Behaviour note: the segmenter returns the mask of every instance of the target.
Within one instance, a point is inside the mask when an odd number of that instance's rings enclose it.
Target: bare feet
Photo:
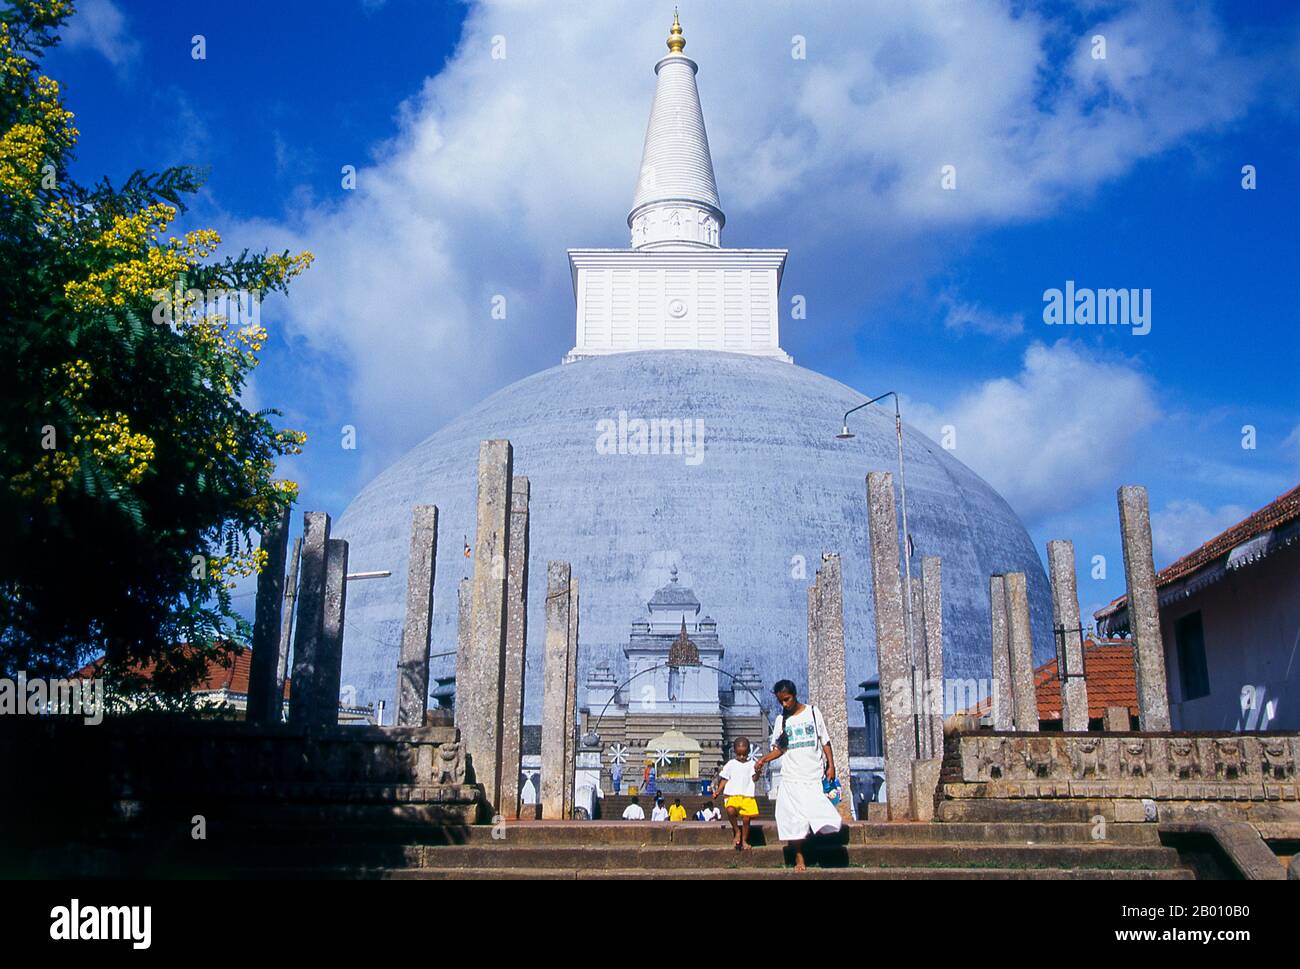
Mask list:
[[[743,851],[748,851],[752,850],[752,846],[747,842],[742,841],[738,847]]]

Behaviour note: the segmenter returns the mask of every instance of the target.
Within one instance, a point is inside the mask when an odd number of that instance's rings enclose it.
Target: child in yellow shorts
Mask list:
[[[738,850],[750,850],[749,836],[751,819],[757,816],[758,809],[755,797],[755,776],[754,763],[749,760],[750,743],[747,737],[737,737],[733,747],[735,756],[723,766],[718,778],[717,796],[725,796],[724,807],[734,835],[734,847]]]

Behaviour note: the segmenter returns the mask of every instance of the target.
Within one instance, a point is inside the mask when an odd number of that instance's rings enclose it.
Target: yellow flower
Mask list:
[[[176,209],[166,204],[153,204],[131,215],[115,217],[110,227],[89,243],[92,248],[110,251],[139,252],[147,243],[155,241],[157,237],[176,217]]]
[[[0,139],[0,188],[8,195],[29,200],[34,199],[47,152],[47,135],[41,128],[33,124],[22,123],[12,126]]]

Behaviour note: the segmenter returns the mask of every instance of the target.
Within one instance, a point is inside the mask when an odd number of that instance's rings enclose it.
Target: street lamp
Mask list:
[[[904,470],[901,412],[897,393],[890,390],[846,411],[843,417],[841,431],[835,435],[838,440],[847,440],[856,437],[848,428],[847,418],[855,412],[889,397],[893,397],[895,405],[895,424],[898,458],[900,498],[901,502],[904,545],[905,614],[907,638],[912,677],[911,689],[915,692],[917,664],[915,644],[912,590],[911,582],[913,545],[908,527],[906,490]],[[922,754],[920,721],[914,708],[913,720],[918,754]],[[927,656],[925,667],[928,672],[929,665]]]

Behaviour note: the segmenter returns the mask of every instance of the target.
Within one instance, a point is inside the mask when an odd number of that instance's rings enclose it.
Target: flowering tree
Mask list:
[[[239,398],[267,334],[260,322],[260,297],[285,288],[311,261],[311,254],[249,254],[216,259],[219,235],[207,228],[169,236],[167,229],[203,180],[191,167],[131,175],[123,185],[78,185],[67,172],[78,134],[55,81],[39,73],[41,61],[72,9],[67,0],[15,0],[0,17],[0,334],[0,675],[59,676],[102,653],[106,675],[125,688],[135,668],[149,665],[155,690],[183,697],[208,664],[249,632],[232,609],[230,591],[237,577],[254,573],[262,563],[252,535],[296,499],[296,484],[274,478],[278,457],[299,452],[306,435],[273,425],[277,411],[249,412]]]

